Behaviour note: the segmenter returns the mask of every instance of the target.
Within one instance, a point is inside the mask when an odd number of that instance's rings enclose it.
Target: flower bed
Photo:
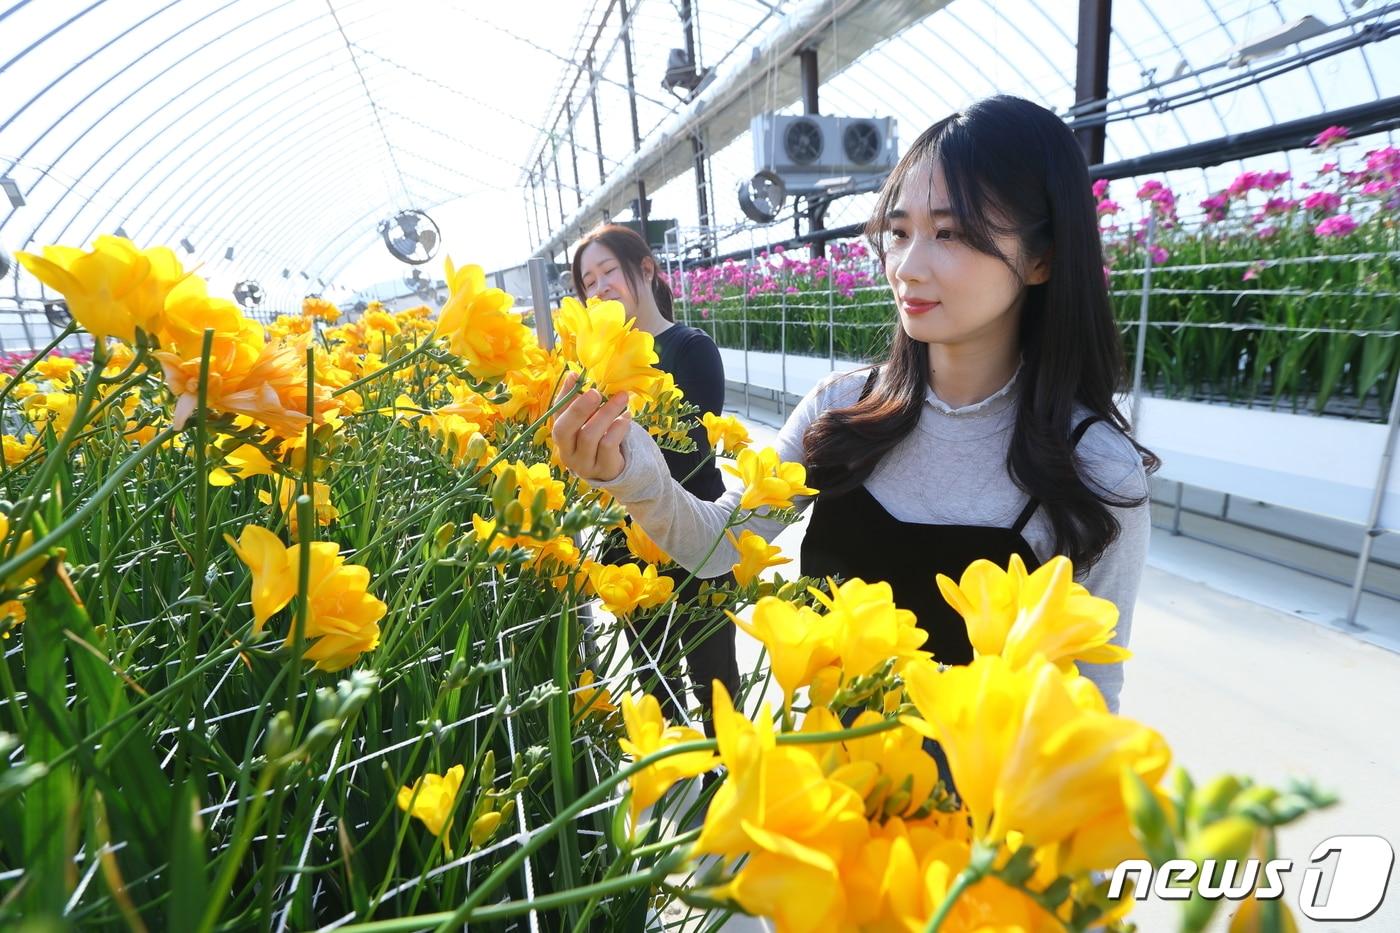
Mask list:
[[[613,668],[626,627],[675,609],[666,556],[635,526],[622,529],[635,563],[594,562],[598,536],[625,524],[618,506],[558,468],[548,422],[587,385],[631,393],[635,417],[664,444],[683,445],[692,412],[616,303],[566,304],[554,314],[559,346],[545,351],[478,267],[448,268],[448,303],[339,324],[323,303],[264,328],[181,269],[173,253],[102,237],[93,253],[54,248],[20,261],[63,294],[96,343],[89,367],[29,361],[0,390],[7,417],[25,426],[6,440],[0,518],[0,618],[6,646],[0,669],[0,918],[58,918],[82,927],[186,930],[502,928],[533,911],[546,929],[637,928],[656,905],[687,903],[713,928],[734,908],[772,917],[780,929],[1121,929],[1132,900],[1111,897],[1093,875],[1126,858],[1236,859],[1273,849],[1275,829],[1331,799],[1305,783],[1277,792],[1227,775],[1198,787],[1182,772],[1168,778],[1170,751],[1154,729],[1111,714],[1076,662],[1114,662],[1117,609],[1073,584],[1069,562],[1056,558],[1035,573],[981,563],[937,586],[966,619],[978,657],[970,667],[942,669],[920,647],[925,637],[883,584],[761,577],[786,559],[741,527],[757,511],[784,517],[805,486],[803,468],[749,448],[742,424],[711,415],[704,424],[746,490],[729,523],[741,555],[732,584],[701,590],[699,604],[730,613],[767,646],[773,666],[715,702],[716,741],[664,719],[650,689],[657,673]],[[619,621],[586,637],[580,609],[596,598]],[[782,709],[742,713],[770,676],[783,694]],[[1260,929],[1286,929],[1278,901],[1250,899]],[[1203,928],[1216,902],[1190,895],[1183,928]],[[942,777],[924,742],[939,741],[952,769]],[[719,781],[699,792],[696,777],[723,764]],[[585,378],[561,393],[566,369]]]
[[[1127,209],[1109,198],[1107,182],[1095,185],[1106,246],[1105,272],[1131,360],[1136,347],[1145,264],[1153,260],[1143,385],[1167,397],[1283,408],[1383,421],[1389,412],[1400,348],[1400,150],[1387,146],[1356,155],[1345,148],[1345,132],[1336,128],[1318,139],[1317,146],[1340,153],[1311,180],[1292,179],[1288,172],[1248,172],[1200,203],[1201,214],[1189,225],[1179,217],[1176,193],[1157,180],[1146,183],[1136,192],[1144,217],[1119,223]],[[760,254],[752,267],[736,263],[682,272],[681,285],[689,322],[708,331],[721,346],[858,360],[874,359],[884,351],[894,313],[877,267],[862,244],[834,247],[830,261],[797,259],[780,251]],[[1147,243],[1147,214],[1156,216],[1154,238]]]

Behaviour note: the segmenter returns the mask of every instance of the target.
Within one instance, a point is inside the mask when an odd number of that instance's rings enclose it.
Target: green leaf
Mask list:
[[[207,901],[208,885],[205,836],[199,810],[199,800],[193,783],[187,782],[182,784],[175,796],[173,817],[171,821],[170,864],[170,901],[168,907],[169,930],[194,930],[197,926]]]
[[[1154,865],[1160,865],[1176,856],[1176,840],[1165,812],[1155,794],[1134,770],[1124,769],[1121,779],[1122,794],[1129,815],[1132,832]]]

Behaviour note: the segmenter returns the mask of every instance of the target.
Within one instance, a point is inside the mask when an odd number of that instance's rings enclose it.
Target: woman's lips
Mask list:
[[[924,301],[909,299],[905,299],[901,301],[901,306],[905,313],[911,315],[921,315],[937,307],[941,303],[934,301]]]

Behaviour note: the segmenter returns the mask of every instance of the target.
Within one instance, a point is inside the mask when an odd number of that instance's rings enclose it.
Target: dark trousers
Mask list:
[[[672,723],[686,721],[675,700],[684,701],[685,684],[679,663],[684,657],[691,689],[703,712],[704,731],[713,738],[712,683],[718,679],[733,697],[740,687],[736,653],[735,626],[719,607],[686,606],[671,613],[639,610],[634,621],[626,624],[633,662],[642,671],[642,686],[656,696],[663,714]],[[705,581],[696,578],[681,586],[688,573],[680,568],[662,572],[675,581],[677,588],[676,603],[692,601]],[[727,575],[710,581],[712,586],[722,586],[733,580]],[[664,685],[655,681],[657,671]]]

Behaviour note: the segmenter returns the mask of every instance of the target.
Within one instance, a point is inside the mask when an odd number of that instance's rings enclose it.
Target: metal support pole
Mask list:
[[[628,97],[631,125],[634,142],[634,152],[639,152],[641,140],[635,88],[635,78],[629,16],[626,0],[619,0],[621,37],[623,42],[624,60],[627,81]],[[648,214],[645,181],[639,176],[637,180],[638,200],[635,215],[640,222],[642,238],[649,242],[647,231]]]
[[[1142,292],[1135,354],[1131,416],[1131,428],[1135,433],[1139,431],[1139,423],[1148,320],[1152,270],[1152,248],[1154,244],[1156,225],[1155,213],[1148,212],[1145,242]]]
[[[553,160],[554,176],[556,184],[557,203],[561,220],[561,224],[563,224],[567,216],[564,206],[562,181],[559,168],[558,150],[556,146]]]
[[[552,350],[555,342],[555,337],[552,324],[547,271],[547,260],[542,257],[533,257],[528,260],[528,270],[535,321],[535,328],[539,344],[546,350]]]
[[[541,160],[537,163],[537,173],[540,185],[541,201],[543,205],[546,225],[551,238],[554,231],[552,219],[550,215],[548,200],[547,182],[541,155]]]
[[[1221,520],[1228,520],[1228,516],[1231,499],[1230,494],[1226,493],[1223,497],[1221,509],[1219,516]]]
[[[1173,520],[1171,531],[1172,536],[1179,536],[1181,532],[1182,498],[1183,499],[1184,486],[1183,482],[1178,481],[1175,496]]]
[[[1350,597],[1345,621],[1348,626],[1359,627],[1356,619],[1374,540],[1385,532],[1379,525],[1381,511],[1390,476],[1397,436],[1400,431],[1400,373],[1397,374],[1392,393],[1386,441],[1380,459],[1377,478],[1368,515],[1367,524],[1358,558],[1356,573]]]
[[[1103,112],[1103,102],[1108,92],[1108,69],[1111,28],[1111,0],[1080,0],[1079,11],[1076,74],[1075,119],[1091,118]],[[1103,162],[1107,127],[1103,123],[1077,129],[1076,134],[1089,165],[1098,165]]]
[[[597,156],[597,163],[600,187],[606,181],[606,172],[603,151],[600,120],[597,100],[598,88],[593,67],[593,59],[591,51],[586,59],[586,64],[594,89],[589,95],[595,134],[595,149]]]
[[[785,261],[782,276],[782,288],[780,300],[780,373],[779,412],[781,421],[786,421],[787,413],[786,407],[788,386],[786,361],[787,335],[787,284],[788,280]]]
[[[706,232],[711,225],[711,220],[707,194],[707,177],[705,151],[700,136],[699,130],[691,138],[694,166],[699,224]],[[708,256],[711,252],[707,236],[702,232],[701,239],[701,256]]]
[[[800,80],[802,88],[804,113],[808,115],[818,115],[820,111],[818,105],[818,91],[819,85],[818,72],[817,53],[815,49],[808,48],[798,52],[800,71]]]
[[[577,206],[582,207],[583,202],[577,150],[574,133],[571,129],[568,135],[575,191],[577,199]],[[572,127],[573,123],[572,102],[571,98],[566,98],[565,107],[568,125]]]
[[[535,192],[535,182],[533,172],[529,177],[530,199],[531,207],[534,219],[534,224],[538,237],[535,242],[536,245],[543,244],[548,238],[548,231],[541,226],[537,200]]]

